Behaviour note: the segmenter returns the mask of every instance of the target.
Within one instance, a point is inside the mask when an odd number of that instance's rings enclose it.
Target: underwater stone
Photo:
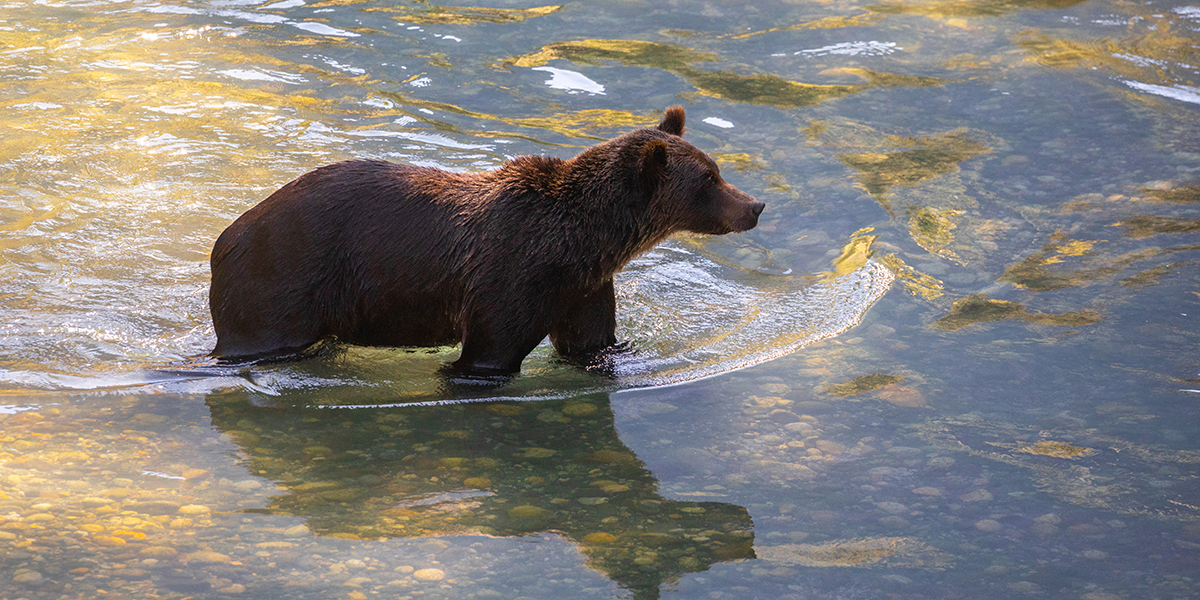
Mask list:
[[[445,572],[439,569],[430,568],[414,571],[413,576],[414,578],[425,581],[442,581],[445,577]]]
[[[227,555],[210,551],[203,551],[187,554],[180,558],[180,561],[186,564],[193,562],[203,564],[222,564],[231,562],[233,560]]]
[[[141,549],[138,555],[152,559],[172,558],[178,554],[178,551],[173,548],[162,546],[151,546]]]
[[[986,490],[979,489],[960,496],[960,499],[965,502],[972,502],[989,501],[993,499],[993,495]]]
[[[166,515],[174,513],[178,511],[180,507],[178,503],[162,500],[137,502],[127,506],[128,509],[151,516]]]
[[[1040,591],[1041,587],[1035,583],[1027,581],[1021,581],[1017,582],[1011,583],[1006,587],[1014,591],[1024,593],[1035,593]]]
[[[544,519],[548,518],[554,514],[550,511],[539,507],[529,505],[516,506],[508,512],[509,516],[513,518],[524,519]]]
[[[796,414],[790,411],[779,409],[771,411],[768,415],[768,418],[772,421],[783,424],[787,424],[800,421],[800,417]]]
[[[43,577],[39,572],[30,570],[20,571],[13,577],[12,581],[16,583],[33,584],[41,582]]]
[[[990,532],[994,532],[1003,528],[1002,524],[992,519],[984,519],[975,523],[975,527],[981,531]]]
[[[785,425],[784,429],[791,432],[803,434],[813,431],[813,426],[809,423],[802,421],[797,421]]]

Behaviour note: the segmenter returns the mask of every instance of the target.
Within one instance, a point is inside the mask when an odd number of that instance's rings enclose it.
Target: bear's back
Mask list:
[[[405,339],[418,346],[433,338],[453,343],[458,335],[454,317],[462,290],[458,272],[469,246],[468,234],[460,226],[462,208],[451,190],[462,188],[459,176],[443,171],[379,161],[350,161],[319,168],[287,184],[239,218],[218,237],[211,258],[213,276],[210,300],[218,335],[218,349],[222,354],[247,355],[280,347],[301,346],[332,333],[351,343],[371,344],[382,338],[400,346]],[[286,332],[285,339],[257,332]],[[313,323],[313,327],[297,328],[295,323]]]

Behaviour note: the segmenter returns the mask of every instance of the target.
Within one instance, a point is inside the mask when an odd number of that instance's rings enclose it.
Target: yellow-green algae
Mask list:
[[[407,24],[424,25],[474,25],[482,23],[520,23],[527,19],[548,15],[562,9],[563,5],[550,5],[521,9],[509,9],[482,7],[468,7],[435,5],[423,0],[416,0],[408,6],[368,7],[357,9],[366,12],[377,12],[396,13],[395,19]],[[319,3],[311,6],[318,7],[325,3]]]
[[[875,25],[883,19],[882,15],[870,13],[864,13],[853,16],[833,16],[788,26],[773,28],[742,34],[722,36],[734,39],[743,39],[769,33],[784,31],[823,29],[831,29],[847,27],[868,26]]]
[[[887,374],[876,373],[859,377],[844,383],[830,386],[825,390],[830,395],[843,397],[859,395],[868,392],[903,381],[903,377]]]
[[[1114,80],[1173,88],[1181,83],[1174,73],[1180,66],[1200,64],[1200,47],[1195,42],[1195,36],[1175,14],[1168,11],[1157,12],[1146,6],[1140,14],[1135,13],[1127,26],[1115,30],[1128,32],[1117,37],[1095,37],[1077,40],[1058,37],[1039,29],[1024,30],[1014,36],[1013,42],[1027,54],[1027,61],[1051,68],[1097,70],[1107,75],[1101,78],[1086,78],[1093,84],[1104,89],[1106,94],[1115,94],[1126,101],[1150,108],[1145,114],[1151,119],[1150,127],[1154,132],[1147,140],[1165,152],[1200,152],[1200,120],[1194,119],[1180,103],[1139,87],[1111,88]]]
[[[1192,204],[1200,202],[1200,185],[1187,185],[1166,189],[1144,188],[1143,191],[1146,196],[1155,201],[1167,203],[1180,204]]]
[[[838,155],[839,160],[858,172],[858,180],[863,189],[874,196],[882,196],[893,186],[913,186],[925,181],[957,170],[960,162],[990,152],[990,148],[957,132],[928,137],[914,138],[893,137],[889,141],[896,146],[906,146],[912,149],[892,152],[871,152]]]
[[[943,282],[906,264],[903,260],[894,254],[887,254],[879,259],[881,263],[888,267],[907,289],[911,294],[919,296],[927,300],[933,300],[943,295],[944,286]]]
[[[978,254],[985,244],[990,244],[989,223],[974,217],[978,203],[967,191],[967,180],[979,177],[975,172],[963,174],[959,165],[962,161],[991,152],[991,147],[978,139],[987,135],[961,128],[928,136],[906,136],[886,135],[868,126],[849,122],[813,121],[801,130],[808,144],[825,147],[852,148],[857,151],[838,153],[835,158],[853,169],[857,186],[867,192],[905,228],[916,243],[935,256],[963,264]],[[970,239],[965,243],[956,238],[965,231]],[[972,225],[969,229],[959,229],[967,221]]]
[[[934,327],[946,331],[955,331],[974,324],[1012,319],[1023,319],[1032,323],[1044,325],[1069,326],[1083,326],[1097,323],[1103,319],[1098,312],[1088,309],[1057,314],[1029,312],[1020,303],[992,299],[980,294],[970,296],[954,303],[949,314],[939,319],[934,323]]]
[[[1180,34],[1180,29],[1171,25],[1169,16],[1147,14],[1142,17],[1144,34],[1117,39],[1107,38],[1076,40],[1057,38],[1041,30],[1031,29],[1022,31],[1014,37],[1015,44],[1027,53],[1030,60],[1049,67],[1068,68],[1087,66],[1103,66],[1106,71],[1120,76],[1144,78],[1148,76],[1159,81],[1169,82],[1167,71],[1152,67],[1153,63],[1160,61],[1192,63],[1200,56],[1200,48],[1196,47],[1192,36]],[[1143,60],[1133,61],[1124,58],[1134,54]]]
[[[828,100],[856,94],[870,87],[862,85],[823,85],[800,83],[769,74],[742,74],[726,71],[705,71],[688,67],[673,71],[688,80],[701,94],[736,102],[771,106],[782,109],[814,106]]]
[[[952,232],[957,226],[950,218],[963,216],[964,211],[956,209],[937,210],[921,206],[910,206],[907,211],[909,215],[909,232],[916,243],[932,254],[957,261],[962,262],[956,253],[946,247],[954,242],[954,236]]]
[[[419,110],[408,114],[412,118],[430,123],[438,130],[473,136],[503,137],[548,143],[533,136],[501,131],[466,129],[439,121],[434,121],[419,111],[421,109],[456,114],[484,121],[497,121],[511,126],[535,128],[556,132],[571,137],[590,139],[604,139],[614,131],[635,127],[649,126],[661,120],[661,114],[650,112],[639,114],[621,110],[605,109],[589,109],[556,112],[545,117],[533,117],[511,118],[473,111],[451,104],[417,99],[407,94],[378,90],[378,94],[404,106],[410,106]]]
[[[982,294],[976,294],[955,302],[947,316],[936,320],[935,326],[939,329],[950,331],[955,331],[977,323],[989,323],[998,320],[1019,318],[1025,311],[1025,307],[1015,302],[1010,302],[1006,300],[993,300]]]
[[[935,87],[953,82],[948,80],[938,78],[878,72],[860,68],[843,67],[823,70],[820,74],[827,75],[837,75],[842,74],[860,77],[874,86],[883,87]]]
[[[578,64],[600,66],[606,61],[615,61],[626,65],[658,68],[670,71],[699,62],[715,62],[718,58],[716,54],[700,52],[684,46],[635,40],[603,39],[589,39],[576,41],[558,42],[543,46],[536,52],[504,60],[502,66],[534,67],[544,65],[555,59],[567,60]]]
[[[1169,254],[1196,250],[1200,246],[1192,245],[1162,248],[1158,247],[1141,248],[1122,254],[1105,253],[1095,249],[1108,240],[1074,240],[1061,230],[1051,233],[1048,244],[1007,269],[996,281],[1009,283],[1034,292],[1044,292],[1091,284],[1114,276],[1133,263],[1146,259]],[[1136,217],[1113,225],[1124,227],[1132,240],[1160,233],[1166,234],[1189,233],[1200,228],[1200,221],[1159,217]],[[1153,267],[1121,280],[1122,284],[1136,289],[1153,285],[1170,270],[1189,263],[1174,263]],[[1091,210],[1091,202],[1086,195],[1066,203],[1064,210]]]
[[[719,164],[729,164],[735,171],[755,170],[764,168],[766,164],[763,160],[746,153],[727,153],[713,152],[709,155]]]
[[[1124,286],[1136,289],[1141,289],[1158,285],[1164,277],[1175,269],[1192,263],[1173,263],[1165,265],[1160,265],[1149,269],[1143,270],[1129,277],[1124,278],[1120,280],[1120,284]]]
[[[901,14],[905,13],[918,14],[934,18],[959,17],[990,17],[1001,16],[1023,10],[1063,10],[1083,3],[1087,0],[944,0],[929,2],[906,1],[902,2],[888,2],[864,6],[867,10],[884,14]]]
[[[1104,266],[1078,269],[1066,272],[1049,270],[1046,265],[1061,263],[1065,257],[1086,257],[1094,255],[1093,246],[1099,242],[1093,241],[1072,240],[1061,230],[1050,235],[1050,242],[1040,250],[1028,256],[1021,262],[1007,269],[998,279],[1035,292],[1043,292],[1072,287],[1119,272],[1116,267]]]
[[[812,121],[809,125],[801,130],[805,137],[806,143],[813,144],[818,142],[819,138],[829,130],[829,125],[823,121]]]
[[[1115,224],[1124,228],[1126,235],[1134,239],[1145,238],[1160,234],[1171,234],[1192,233],[1200,230],[1200,219],[1191,219],[1161,216],[1148,215],[1140,216],[1125,220]]]
[[[832,260],[833,271],[826,274],[831,277],[839,277],[858,270],[873,256],[872,245],[877,239],[878,235],[868,235],[875,229],[868,227],[853,233],[851,238],[843,248],[840,254]]]
[[[1021,445],[1016,449],[1020,452],[1058,458],[1077,459],[1094,455],[1099,452],[1095,449],[1073,445],[1066,442],[1045,440],[1026,445]]]
[[[558,42],[544,46],[535,52],[501,61],[500,66],[536,67],[556,59],[568,60],[577,64],[600,65],[607,61],[615,61],[625,65],[663,69],[684,78],[703,95],[744,103],[772,106],[783,109],[814,106],[828,100],[855,94],[876,87],[941,85],[945,81],[934,78],[878,73],[863,69],[843,69],[839,72],[867,80],[867,84],[845,85],[827,85],[803,83],[768,74],[746,74],[729,71],[708,71],[698,68],[696,63],[718,62],[718,56],[678,45],[634,40],[590,39],[575,41]]]

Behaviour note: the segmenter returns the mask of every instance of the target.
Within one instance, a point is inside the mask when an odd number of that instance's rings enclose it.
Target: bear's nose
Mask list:
[[[751,206],[751,211],[757,218],[765,208],[765,203],[760,201],[755,201]]]

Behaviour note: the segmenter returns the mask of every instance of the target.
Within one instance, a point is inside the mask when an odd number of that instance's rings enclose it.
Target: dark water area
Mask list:
[[[1200,284],[1200,5],[1183,1],[717,2],[437,5],[420,2],[32,2],[0,0],[0,598],[627,598],[900,599],[959,598],[1182,599],[1200,597]],[[568,157],[597,142],[657,122],[672,103],[687,107],[687,139],[717,160],[727,181],[768,203],[757,229],[723,237],[675,236],[618,276],[618,334],[634,348],[609,379],[561,363],[546,344],[527,359],[521,376],[494,390],[449,389],[437,373],[458,351],[329,346],[306,361],[228,367],[202,358],[216,343],[207,306],[209,253],[216,236],[240,214],[304,171],[345,158],[382,159],[463,171],[490,169],[524,153]]]

